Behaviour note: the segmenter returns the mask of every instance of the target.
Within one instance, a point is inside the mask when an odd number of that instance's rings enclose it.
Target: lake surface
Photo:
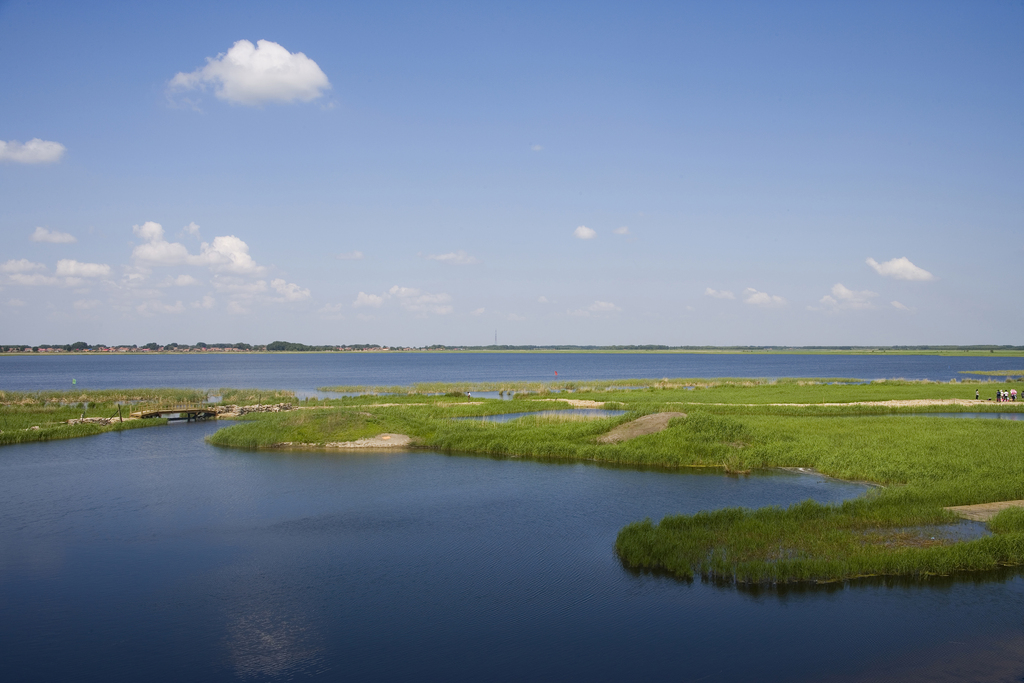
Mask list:
[[[273,354],[63,355],[0,356],[0,390],[32,391],[70,389],[73,378],[81,389],[172,387],[203,389],[234,388],[292,389],[302,394],[313,394],[318,387],[346,385],[410,385],[417,382],[568,381],[646,378],[785,377],[851,378],[867,380],[885,378],[926,379],[940,381],[970,377],[958,373],[969,370],[1014,370],[1024,365],[1024,358],[1002,357],[962,357],[869,355],[652,354],[552,353],[394,353]]]
[[[1024,670],[1024,581],[1016,571],[928,581],[862,581],[844,585],[754,591],[629,572],[612,552],[616,533],[627,522],[726,506],[785,505],[805,499],[835,501],[864,494],[863,487],[784,472],[737,478],[715,473],[646,471],[426,453],[266,453],[214,448],[202,440],[222,424],[175,424],[74,440],[3,447],[0,453],[0,671],[11,681],[509,680],[688,681],[1019,680]]]

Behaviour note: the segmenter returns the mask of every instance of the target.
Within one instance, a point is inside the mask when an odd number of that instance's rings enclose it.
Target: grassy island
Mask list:
[[[995,403],[995,391],[1022,387],[1011,383],[968,380],[948,383],[907,381],[684,379],[545,384],[441,385],[377,388],[377,392],[326,400],[291,401],[295,409],[242,415],[238,423],[209,436],[211,444],[248,448],[338,448],[400,444],[443,451],[666,468],[718,468],[727,476],[742,476],[757,469],[804,468],[832,477],[877,485],[860,498],[833,506],[808,501],[788,508],[730,509],[634,522],[620,531],[615,548],[623,563],[632,569],[727,582],[766,584],[800,581],[837,581],[876,575],[925,576],[1024,564],[1024,508],[1009,508],[988,520],[986,536],[963,541],[941,532],[960,520],[948,507],[1024,499],[1024,421],[938,418],[918,414],[940,412],[1024,412],[1024,402]],[[454,418],[563,410],[502,423]],[[270,396],[271,392],[221,390],[223,402]],[[598,418],[565,410],[603,408],[625,412]],[[512,401],[476,397],[474,391],[513,393]],[[655,430],[632,429],[634,425],[658,423]],[[373,388],[337,387],[355,393]]]

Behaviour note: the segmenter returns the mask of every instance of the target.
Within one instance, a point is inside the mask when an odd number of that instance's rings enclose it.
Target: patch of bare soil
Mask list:
[[[600,409],[604,407],[605,402],[581,399],[532,399],[539,401],[555,401],[567,403],[574,408],[596,408]]]
[[[977,521],[987,521],[1001,511],[1011,507],[1020,507],[1024,508],[1024,500],[1013,500],[971,505],[946,507],[945,509],[949,510],[966,519]]]
[[[598,443],[616,443],[642,436],[659,432],[667,428],[670,421],[675,418],[685,418],[687,414],[679,412],[664,412],[648,415],[618,426],[597,439]]]
[[[342,449],[372,449],[376,450],[401,448],[408,447],[412,441],[410,436],[399,434],[381,434],[376,436],[351,441],[339,442],[329,442],[323,445],[311,443],[291,442],[283,442],[274,444],[274,448],[319,448]]]

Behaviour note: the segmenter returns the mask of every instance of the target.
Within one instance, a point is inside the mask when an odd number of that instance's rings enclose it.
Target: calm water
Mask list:
[[[832,502],[864,493],[855,485],[784,473],[738,478],[432,454],[274,454],[217,449],[202,441],[218,424],[179,424],[69,441],[5,447],[0,454],[0,671],[11,681],[506,680],[610,680],[757,681],[943,680],[1019,680],[1024,670],[1024,581],[1014,572],[926,582],[859,582],[848,586],[752,591],[628,572],[613,555],[614,535],[627,521],[732,505],[787,504],[809,498]]]
[[[959,375],[960,370],[1009,370],[1021,368],[1024,358],[908,356],[774,355],[738,354],[637,354],[337,353],[333,354],[121,355],[99,356],[66,355],[44,356],[0,356],[0,390],[36,391],[71,388],[72,378],[80,388],[173,387],[215,389],[222,387],[282,389],[311,392],[322,386],[353,385],[409,385],[416,382],[497,381],[544,381],[558,379],[563,381],[644,378],[779,377],[836,377],[866,379],[898,378],[946,381]]]

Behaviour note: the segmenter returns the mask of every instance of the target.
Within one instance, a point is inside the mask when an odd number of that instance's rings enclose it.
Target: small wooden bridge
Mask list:
[[[185,420],[189,422],[209,419],[216,416],[217,412],[209,406],[198,404],[184,404],[179,406],[147,408],[131,413],[131,417],[146,419],[153,418],[165,418],[169,420]]]

